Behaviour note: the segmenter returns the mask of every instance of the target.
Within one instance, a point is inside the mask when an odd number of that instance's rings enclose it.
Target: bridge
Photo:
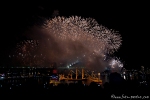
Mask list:
[[[102,80],[100,78],[100,73],[96,73],[98,74],[96,75],[93,70],[91,74],[90,74],[86,71],[85,71],[83,67],[80,72],[79,68],[76,68],[75,73],[73,70],[69,70],[69,71],[68,75],[65,76],[64,74],[60,74],[59,77],[59,82],[57,81],[58,82],[54,81],[50,81],[50,83],[54,83],[52,84],[58,83],[56,84],[61,83],[69,83],[82,82],[84,84],[88,85],[92,82],[94,82],[98,84],[102,84]]]

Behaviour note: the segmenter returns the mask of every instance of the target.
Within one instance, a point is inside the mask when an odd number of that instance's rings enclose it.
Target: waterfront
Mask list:
[[[59,71],[55,68],[32,68],[28,67],[26,68],[1,68],[0,71],[0,88],[3,89],[11,89],[15,88],[32,87],[37,86],[44,89],[48,89],[49,87],[54,86],[54,83],[61,83],[61,79]],[[75,82],[70,82],[71,84],[75,84],[81,81],[76,81],[73,80],[78,80],[77,77],[78,75],[79,80],[80,80],[83,78],[83,80],[89,79],[88,77],[94,81],[94,78],[98,80],[102,79],[102,83],[101,86],[103,87],[104,84],[110,82],[110,80],[115,82],[118,83],[121,81],[133,81],[137,83],[137,86],[143,85],[144,84],[148,86],[150,82],[149,77],[150,74],[148,72],[147,74],[143,72],[144,73],[138,73],[138,71],[123,71],[117,74],[111,75],[111,78],[110,75],[112,73],[107,72],[103,72],[100,74],[99,72],[100,77],[97,76],[95,76],[99,74],[94,74],[93,71],[89,72],[89,71],[85,73],[83,69],[81,70],[68,70],[68,76],[64,77],[65,81],[64,80],[63,84],[69,84],[65,82],[67,82],[67,80],[71,80],[73,81]],[[77,73],[72,74],[69,72],[74,71]],[[83,86],[87,86],[86,84],[82,84]],[[74,76],[74,79],[72,79],[70,78]],[[86,77],[86,75],[87,74],[90,76]],[[98,82],[97,80],[95,83]],[[99,86],[99,84],[96,85]],[[76,72],[79,71],[78,73]],[[81,83],[83,83],[82,81]],[[53,81],[55,82],[52,82]]]

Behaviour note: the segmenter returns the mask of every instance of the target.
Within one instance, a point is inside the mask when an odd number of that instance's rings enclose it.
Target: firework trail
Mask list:
[[[26,50],[22,49],[22,52],[28,53],[28,51],[31,51],[38,54],[35,55],[45,54],[44,62],[45,61],[47,61],[47,67],[49,63],[55,62],[59,65],[59,64],[63,64],[67,66],[67,64],[72,64],[77,61],[81,63],[82,66],[87,66],[85,67],[96,69],[103,70],[106,63],[104,63],[105,54],[111,54],[118,50],[121,44],[121,37],[119,33],[109,29],[103,26],[98,24],[97,21],[91,18],[82,18],[77,16],[73,16],[68,18],[58,16],[52,19],[48,20],[47,19],[43,25],[44,26],[32,28],[34,29],[31,29],[33,30],[27,33],[30,33],[25,35],[29,38],[31,38],[34,40],[38,40],[39,44],[38,43],[38,48],[36,47],[35,46],[33,50],[30,50],[26,48]],[[29,44],[27,43],[21,44],[21,48],[24,48]],[[40,58],[36,59],[40,61]],[[45,62],[43,63],[46,64]]]

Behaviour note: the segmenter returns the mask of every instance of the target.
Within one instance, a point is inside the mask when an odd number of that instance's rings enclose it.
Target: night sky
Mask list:
[[[16,43],[24,38],[22,34],[28,29],[34,25],[35,24],[42,24],[42,23],[45,18],[51,18],[54,10],[58,10],[60,16],[69,16],[76,15],[84,17],[90,17],[95,19],[99,22],[97,23],[104,25],[104,26],[117,31],[121,34],[123,40],[122,45],[119,50],[115,53],[115,56],[119,57],[124,64],[125,68],[138,68],[141,66],[150,67],[149,64],[149,16],[149,7],[147,2],[94,2],[93,0],[87,1],[82,2],[77,0],[68,2],[59,2],[59,0],[51,0],[51,2],[47,0],[48,1],[38,2],[8,2],[2,3],[1,10],[1,38],[0,42],[1,46],[0,59],[1,59],[0,64],[3,65],[6,61],[7,63],[7,58],[6,56],[10,50],[14,47]]]

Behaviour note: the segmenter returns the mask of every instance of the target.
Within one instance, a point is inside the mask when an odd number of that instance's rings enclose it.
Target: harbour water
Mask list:
[[[42,78],[37,77],[39,78],[35,77],[33,78],[11,78],[7,79],[9,78],[6,79],[4,78],[0,80],[0,89],[11,89],[22,88],[27,87],[25,88],[31,87],[29,88],[36,86],[38,86],[39,88],[39,86],[44,89],[45,88],[48,86],[49,86],[50,78],[48,77],[40,77]]]

